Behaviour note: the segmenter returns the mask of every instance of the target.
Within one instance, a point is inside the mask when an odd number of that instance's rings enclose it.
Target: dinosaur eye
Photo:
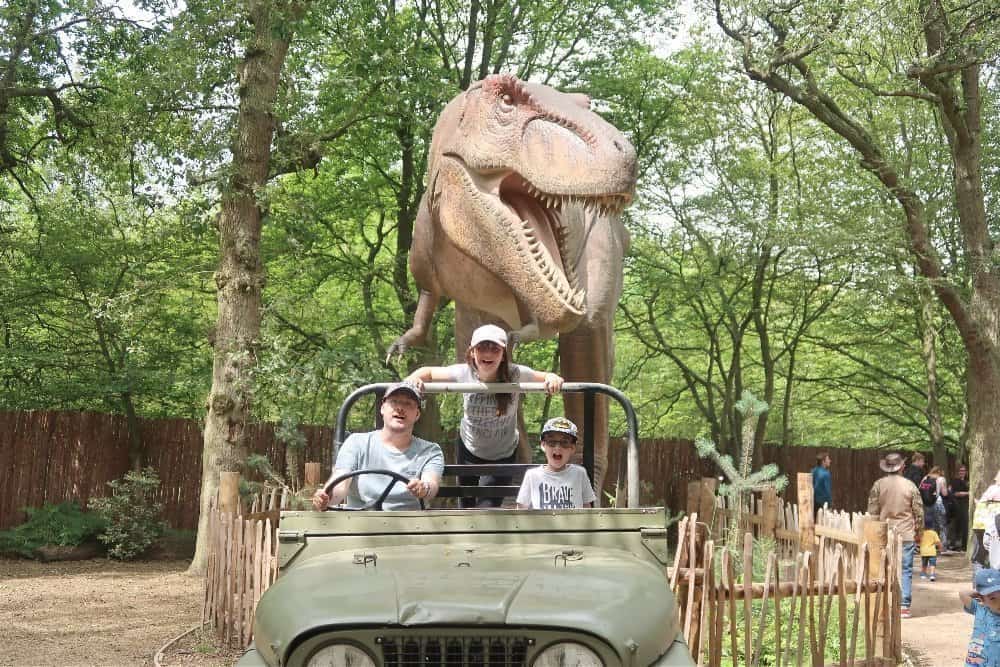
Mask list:
[[[514,102],[513,97],[509,94],[504,94],[501,98],[501,103],[506,107],[513,107]]]

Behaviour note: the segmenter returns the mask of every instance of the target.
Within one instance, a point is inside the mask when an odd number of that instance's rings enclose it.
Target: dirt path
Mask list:
[[[964,664],[968,642],[972,628],[972,616],[963,611],[958,598],[958,591],[971,590],[971,566],[963,553],[938,557],[937,581],[933,583],[919,579],[919,556],[916,560],[913,585],[912,619],[902,621],[902,636],[904,648],[911,652],[922,667],[938,667]]]
[[[200,621],[202,580],[184,574],[188,561],[159,561],[135,563],[119,563],[103,559],[45,564],[22,560],[0,560],[0,665],[121,666],[151,665],[156,651],[171,639]]]

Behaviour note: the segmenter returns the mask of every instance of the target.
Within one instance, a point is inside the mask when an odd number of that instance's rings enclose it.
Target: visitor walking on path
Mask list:
[[[832,462],[830,455],[826,452],[820,452],[816,458],[816,465],[812,471],[812,478],[814,494],[814,515],[818,514],[819,510],[825,505],[832,506],[832,479],[829,469]]]
[[[920,482],[925,477],[925,459],[922,453],[916,451],[911,458],[911,462],[903,474],[903,476],[913,482],[915,486],[919,486]]]
[[[921,572],[920,579],[932,582],[936,582],[936,575],[937,557],[943,547],[942,542],[938,534],[933,528],[933,522],[929,516],[925,516],[925,528],[919,545],[921,560]]]
[[[925,514],[929,514],[933,517],[935,529],[944,543],[948,545],[947,524],[947,517],[945,504],[948,493],[946,480],[943,469],[939,466],[933,466],[919,486],[923,500]]]
[[[895,530],[902,544],[901,593],[901,617],[905,619],[911,616],[910,608],[912,599],[912,571],[916,545],[922,537],[924,518],[924,507],[917,487],[909,480],[902,476],[901,472],[904,464],[903,457],[897,453],[889,453],[880,462],[880,469],[887,474],[877,480],[871,488],[868,501],[868,514],[875,516],[878,520],[887,522],[890,529]]]
[[[951,538],[951,549],[958,551],[965,551],[969,527],[969,487],[967,477],[967,469],[966,465],[959,465],[956,475],[950,482],[949,489],[950,504],[952,525],[949,534]]]

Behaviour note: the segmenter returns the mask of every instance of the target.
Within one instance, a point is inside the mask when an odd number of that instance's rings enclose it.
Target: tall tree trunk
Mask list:
[[[919,288],[920,311],[919,322],[919,331],[922,341],[922,353],[926,377],[926,414],[935,464],[945,469],[947,465],[947,458],[937,386],[937,332],[934,322],[934,307],[933,296],[925,285]]]
[[[247,7],[254,34],[238,67],[239,107],[232,151],[232,175],[222,195],[221,211],[218,218],[220,253],[219,268],[216,274],[218,314],[214,335],[213,379],[205,425],[199,523],[196,550],[188,573],[203,573],[207,565],[209,508],[218,491],[220,471],[239,471],[245,459],[245,430],[253,401],[252,372],[256,362],[261,320],[261,297],[265,277],[260,255],[260,239],[263,214],[256,194],[267,182],[275,124],[273,107],[298,5],[251,0]]]
[[[992,274],[975,286],[972,298],[973,309],[981,308],[985,311],[980,316],[984,319],[989,317],[990,326],[983,326],[983,333],[989,337],[989,344],[970,352],[967,380],[968,437],[966,444],[969,454],[970,492],[973,499],[979,498],[1000,471],[1000,377],[1000,358],[997,314],[1000,309],[1000,281]],[[990,283],[988,288],[982,283]]]

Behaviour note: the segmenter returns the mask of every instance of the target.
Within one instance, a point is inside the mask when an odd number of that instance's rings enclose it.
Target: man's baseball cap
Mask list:
[[[483,342],[493,342],[505,348],[507,347],[507,334],[501,327],[494,325],[485,325],[477,328],[473,333],[469,347],[474,347]]]
[[[405,380],[403,381],[391,384],[386,390],[384,397],[386,398],[395,393],[407,393],[418,402],[418,406],[422,407],[423,399],[422,391],[413,383]]]
[[[571,421],[563,417],[557,417],[548,420],[542,428],[541,435],[543,439],[547,433],[562,433],[571,436],[575,442],[578,436],[578,430],[576,425]]]
[[[1000,591],[1000,570],[994,569],[981,569],[975,575],[974,582],[976,591],[981,595],[988,595]]]

